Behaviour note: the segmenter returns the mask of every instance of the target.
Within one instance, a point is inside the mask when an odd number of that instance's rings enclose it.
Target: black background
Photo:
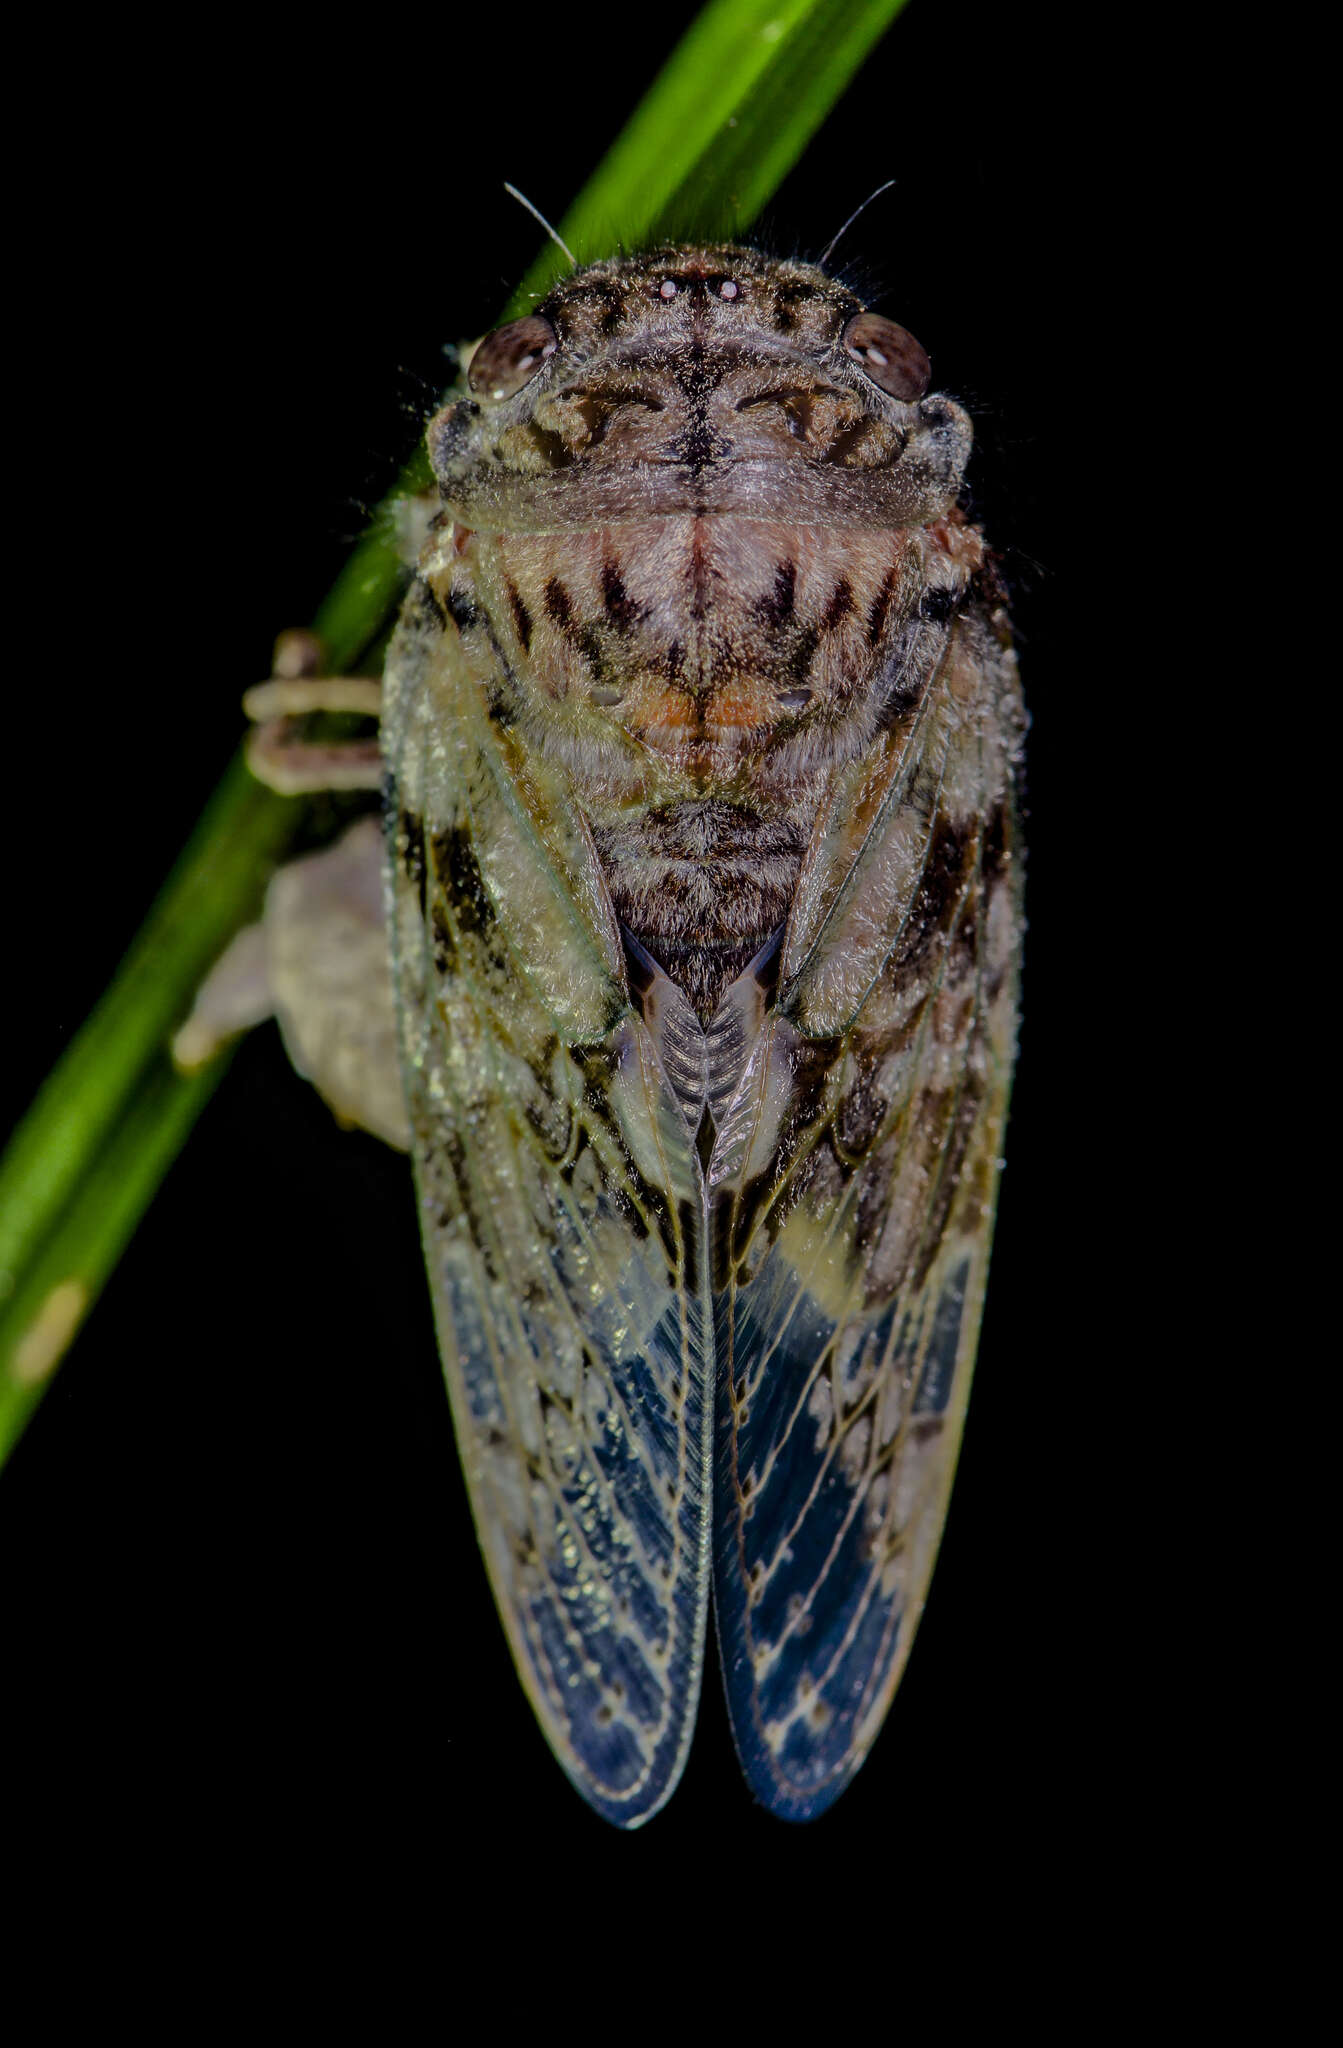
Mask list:
[[[754,1809],[736,1768],[714,1669],[682,1788],[650,1829],[622,1840],[586,1811],[548,1755],[515,1679],[478,1560],[440,1381],[404,1163],[336,1127],[264,1029],[243,1046],[0,1484],[7,1618],[27,1723],[21,1784],[54,1839],[115,1859],[132,1838],[204,1894],[237,1856],[266,1897],[403,1880],[425,1863],[429,1917],[471,1860],[494,1855],[527,1886],[599,1875],[615,1897],[730,1857],[742,1884],[822,1887],[876,1858],[897,1893],[915,1871],[942,1913],[956,1896],[1009,1894],[1023,1865],[1098,1869],[1139,1775],[1126,1660],[1110,1631],[1157,1569],[1162,1536],[1141,1511],[1153,1483],[1148,1415],[1121,1329],[1136,1232],[1113,1080],[1127,1009],[1115,880],[1127,644],[1120,519],[1106,482],[1116,449],[1109,297],[1129,232],[1089,120],[1109,57],[1097,31],[1026,11],[912,3],[768,213],[763,239],[815,255],[872,187],[897,178],[844,244],[977,421],[973,504],[1006,558],[1030,709],[1030,929],[1022,1058],[976,1391],[946,1540],[919,1642],[886,1729],[853,1790],[813,1829],[790,1829]],[[413,22],[386,50],[282,51],[259,33],[83,108],[64,138],[81,165],[80,201],[44,245],[30,306],[43,357],[34,405],[46,443],[22,692],[11,703],[14,844],[6,1078],[17,1113],[104,985],[241,733],[240,691],[267,673],[274,632],[310,617],[371,505],[411,447],[450,342],[486,329],[536,249],[537,229],[501,189],[506,177],[557,218],[690,12],[663,8],[646,43],[619,9],[539,23]]]

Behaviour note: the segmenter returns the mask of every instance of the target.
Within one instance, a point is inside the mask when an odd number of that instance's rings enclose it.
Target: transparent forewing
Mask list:
[[[405,614],[391,658],[385,744],[392,780],[389,833],[394,969],[423,1235],[444,1366],[481,1544],[520,1673],[551,1746],[585,1797],[612,1821],[633,1826],[655,1811],[676,1784],[691,1730],[699,1686],[707,1591],[713,1337],[700,1251],[702,1196],[686,1123],[623,986],[618,942],[581,818],[487,707],[486,649],[467,647],[427,586]]]
[[[1013,787],[1021,724],[1013,659],[985,620],[961,619],[906,740],[837,788],[821,818],[790,923],[778,998],[728,1118],[712,1165],[720,1374],[716,1493],[716,1607],[736,1743],[756,1795],[778,1813],[805,1819],[829,1805],[863,1759],[889,1705],[917,1624],[941,1531],[967,1397],[982,1299],[1014,1041],[1020,921]]]

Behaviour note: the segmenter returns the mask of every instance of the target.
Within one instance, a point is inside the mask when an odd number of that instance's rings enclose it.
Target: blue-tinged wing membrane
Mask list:
[[[705,1035],[667,1001],[656,1033],[633,1007],[592,843],[568,792],[486,710],[489,691],[438,603],[407,607],[388,669],[389,881],[394,970],[424,1241],[447,1383],[482,1547],[519,1671],[552,1748],[589,1803],[619,1825],[636,1826],[665,1802],[685,1762],[702,1670],[712,1486],[716,1605],[734,1736],[753,1791],[778,1814],[809,1819],[836,1798],[872,1744],[908,1653],[941,1532],[974,1355],[1014,1039],[1019,914],[1013,785],[1020,716],[1012,657],[975,615],[956,627],[911,729],[830,789],[786,933],[774,1006],[747,973]],[[704,1090],[716,1127],[706,1193],[692,1139]]]
[[[715,1496],[715,1604],[736,1746],[756,1797],[785,1818],[810,1819],[832,1803],[863,1759],[889,1706],[918,1622],[945,1515],[977,1339],[1014,1042],[1020,921],[1013,782],[1021,726],[1013,661],[985,623],[971,616],[956,629],[913,733],[891,763],[887,799],[861,837],[845,828],[858,809],[837,790],[790,920],[778,998],[723,1127],[711,1166],[719,1380]]]
[[[444,1368],[482,1549],[519,1671],[550,1745],[584,1798],[616,1824],[635,1827],[663,1804],[679,1777],[693,1726],[702,1664],[708,1580],[713,1336],[704,1255],[700,1180],[683,1114],[623,986],[615,925],[604,923],[594,855],[564,790],[518,774],[440,606],[408,607],[390,663],[384,746],[391,773],[388,870],[394,970],[422,1230]]]

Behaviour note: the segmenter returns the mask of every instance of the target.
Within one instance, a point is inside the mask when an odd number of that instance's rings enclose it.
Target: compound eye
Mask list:
[[[849,321],[842,336],[842,345],[849,355],[881,390],[898,399],[910,401],[920,398],[927,390],[931,376],[930,361],[923,348],[907,330],[895,323],[871,312],[862,312]]]
[[[484,338],[473,355],[467,375],[468,386],[475,395],[495,400],[511,397],[529,381],[558,346],[557,336],[549,321],[538,315],[531,315],[504,325]]]

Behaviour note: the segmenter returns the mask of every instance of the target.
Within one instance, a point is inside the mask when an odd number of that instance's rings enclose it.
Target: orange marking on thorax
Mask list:
[[[748,676],[738,676],[696,695],[674,686],[659,687],[644,694],[638,708],[637,725],[645,737],[655,742],[658,735],[680,739],[695,733],[766,730],[782,718],[775,689]]]

